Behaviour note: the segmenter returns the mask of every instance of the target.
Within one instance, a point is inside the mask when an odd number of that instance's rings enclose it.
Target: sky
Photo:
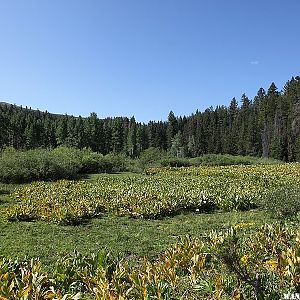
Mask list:
[[[176,115],[189,115],[197,110],[202,111],[211,106],[228,105],[233,96],[240,100],[243,93],[252,99],[260,87],[267,89],[273,81],[280,91],[287,80],[300,74],[300,25],[299,20],[300,0],[104,0],[0,0],[0,101],[26,106],[50,112],[86,116],[95,111],[100,118],[119,116],[135,117],[137,121],[166,120],[171,109]]]

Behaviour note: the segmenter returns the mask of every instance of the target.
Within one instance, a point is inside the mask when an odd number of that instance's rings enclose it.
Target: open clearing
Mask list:
[[[38,290],[44,290],[43,297],[62,299],[64,294],[70,293],[69,300],[78,292],[83,292],[82,296],[94,299],[181,299],[206,299],[212,295],[216,299],[228,299],[233,295],[242,295],[250,297],[258,293],[265,296],[271,285],[277,284],[280,288],[289,281],[289,288],[297,289],[299,271],[289,271],[289,263],[298,264],[299,232],[294,230],[294,223],[279,226],[262,207],[275,191],[299,185],[300,167],[296,164],[277,165],[173,168],[151,169],[144,175],[130,174],[97,174],[78,181],[63,180],[51,183],[38,182],[24,185],[1,184],[0,201],[0,255],[7,258],[26,260],[39,257],[43,266],[38,272],[49,272],[49,281],[42,282]],[[8,277],[6,285],[7,291],[14,280],[23,274],[11,273],[12,262],[3,260],[0,276]],[[265,288],[257,291],[255,287],[257,273]],[[35,268],[20,264],[20,271],[23,267],[31,274]],[[50,281],[55,291],[49,292]],[[276,292],[267,299],[276,299]],[[116,259],[111,261],[109,253]],[[24,283],[23,291],[28,286]]]

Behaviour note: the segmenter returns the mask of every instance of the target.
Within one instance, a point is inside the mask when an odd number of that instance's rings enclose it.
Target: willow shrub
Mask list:
[[[79,172],[82,167],[81,159],[78,150],[62,147],[53,150],[39,149],[24,151],[19,151],[9,148],[5,149],[1,154],[0,159],[0,182],[15,183],[27,182],[35,180],[54,180],[62,178],[72,178]]]
[[[0,154],[0,182],[9,183],[18,183],[43,180],[51,180],[76,178],[79,174],[90,173],[107,173],[125,171],[128,169],[129,162],[123,156],[110,154],[105,156],[87,149],[79,150],[79,149],[64,147],[59,147],[52,150],[42,149],[37,149],[25,151],[18,151],[12,148],[5,148]]]
[[[262,206],[267,212],[270,216],[276,219],[282,220],[284,221],[288,219],[295,219],[300,212],[300,190],[299,186],[292,185],[290,186],[285,186],[271,191],[265,195],[262,200]]]

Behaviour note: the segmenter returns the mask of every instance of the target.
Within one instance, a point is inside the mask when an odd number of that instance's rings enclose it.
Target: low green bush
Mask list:
[[[270,164],[281,163],[283,162],[273,159],[266,158],[247,156],[237,156],[226,154],[205,154],[205,155],[194,158],[189,159],[190,164],[194,166],[204,165],[207,166],[216,166],[237,165],[243,165],[264,164]]]
[[[99,169],[103,169],[103,167],[101,166],[103,159],[104,161],[104,157],[102,154],[94,152],[88,149],[83,149],[81,152],[82,156],[81,158],[82,164],[81,173],[95,173],[99,172]]]
[[[189,160],[185,158],[169,158],[165,159],[162,159],[160,162],[161,166],[166,167],[186,167],[191,166],[191,164]]]
[[[137,166],[142,170],[153,167],[159,167],[160,165],[160,161],[169,158],[169,156],[165,151],[161,151],[160,149],[152,147],[150,147],[142,152],[140,155],[139,159],[137,161]]]
[[[300,188],[296,186],[289,186],[287,187],[282,187],[275,190],[269,193],[264,197],[263,201],[262,206],[271,217],[282,220],[295,218],[300,212]]]
[[[80,155],[78,150],[70,148],[60,147],[51,151],[43,149],[39,149],[24,151],[18,151],[8,148],[3,151],[0,156],[0,182],[13,183],[27,182],[35,180],[54,180],[64,178],[72,178],[76,176],[82,167]]]
[[[113,172],[123,172],[130,171],[133,163],[133,160],[129,157],[123,154],[117,154],[111,153],[106,155],[105,155],[101,165],[99,165],[99,172],[104,172],[108,173]]]
[[[18,151],[12,148],[5,148],[0,154],[0,182],[9,183],[17,183],[28,182],[38,180],[51,180],[76,178],[79,174],[98,173],[105,173],[120,172],[132,170],[131,164],[133,160],[123,155],[118,154],[110,154],[103,156],[102,154],[93,152],[88,149],[79,150],[79,149],[64,147],[59,147],[52,150],[39,149],[24,151]]]

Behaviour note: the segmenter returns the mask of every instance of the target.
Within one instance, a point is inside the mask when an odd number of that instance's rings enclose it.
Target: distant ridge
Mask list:
[[[14,105],[6,102],[0,102],[0,106],[2,107],[5,106],[5,107],[7,106]]]
[[[0,106],[3,107],[7,107],[12,106],[16,108],[24,109],[28,108],[26,109],[31,109],[33,111],[40,111],[37,109],[33,109],[30,107],[24,107],[21,105],[14,104],[6,102],[2,102],[4,101],[0,102]]]
[[[26,109],[32,111],[33,113],[46,114],[46,113],[56,117],[61,117],[65,115],[61,114],[51,113],[46,110],[47,111],[43,111],[38,109],[32,109],[31,107],[19,105],[5,102],[1,101],[3,102],[0,102],[0,108],[6,108],[11,106],[18,109]],[[72,116],[70,115],[68,114],[68,116]],[[74,117],[73,115],[72,117]]]

